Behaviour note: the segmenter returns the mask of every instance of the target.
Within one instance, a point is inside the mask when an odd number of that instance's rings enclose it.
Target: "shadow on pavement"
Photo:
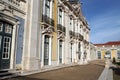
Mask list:
[[[116,75],[120,76],[120,62],[113,63],[118,66],[114,67],[110,67],[110,69],[112,69],[115,75]]]
[[[49,80],[47,79],[41,79],[29,77],[23,76],[22,77],[20,76],[18,77],[6,79],[4,80]]]
[[[114,68],[116,67],[112,67],[113,70],[115,74],[120,76],[120,68],[118,67]]]

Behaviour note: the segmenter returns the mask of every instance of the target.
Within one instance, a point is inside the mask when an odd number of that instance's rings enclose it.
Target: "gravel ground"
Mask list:
[[[79,65],[71,67],[64,68],[56,70],[54,70],[46,72],[39,73],[27,76],[21,77],[19,77],[8,79],[5,80],[98,80],[98,79],[104,68],[105,63],[103,62],[105,61],[101,61],[99,60],[97,61],[93,61],[89,63],[91,64],[83,65]]]

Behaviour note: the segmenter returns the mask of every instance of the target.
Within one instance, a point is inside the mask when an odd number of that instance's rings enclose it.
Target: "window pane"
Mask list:
[[[50,0],[46,0],[47,7],[48,6],[50,6]]]
[[[0,36],[0,49],[1,51],[1,46],[2,36]]]
[[[51,8],[47,7],[47,16],[50,17],[50,9]]]
[[[46,0],[45,9],[46,12],[45,13],[49,18],[50,16],[50,1],[48,0]]]
[[[62,24],[62,10],[60,8],[59,13],[59,24]]]
[[[0,31],[2,31],[3,25],[2,21],[1,23],[0,21]]]
[[[98,51],[98,59],[101,59],[101,53],[102,52]]]
[[[59,41],[59,58],[62,58],[62,41]]]
[[[120,51],[117,52],[118,59],[120,59]]]
[[[3,45],[3,49],[2,58],[5,59],[9,59],[10,49],[11,38],[9,37],[4,37]]]
[[[44,58],[47,59],[49,58],[49,37],[47,36],[45,36],[45,40],[44,47]]]
[[[70,30],[72,30],[72,18],[70,18]]]
[[[5,33],[10,33],[11,35],[12,31],[12,26],[8,24],[5,24]]]

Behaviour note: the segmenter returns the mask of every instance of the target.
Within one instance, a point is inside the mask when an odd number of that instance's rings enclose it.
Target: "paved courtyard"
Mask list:
[[[39,73],[27,76],[22,77],[18,77],[10,79],[6,79],[9,80],[98,80],[98,79],[104,68],[104,61],[92,61],[94,62],[90,62],[90,64],[84,65],[80,65],[69,67],[56,70],[54,70],[46,72]]]

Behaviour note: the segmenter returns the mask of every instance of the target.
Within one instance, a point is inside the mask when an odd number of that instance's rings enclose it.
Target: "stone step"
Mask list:
[[[17,72],[13,70],[14,71],[10,70],[0,70],[0,80],[3,79],[10,78],[18,76],[19,72]]]
[[[3,73],[8,72],[8,70],[0,70],[0,74]]]

